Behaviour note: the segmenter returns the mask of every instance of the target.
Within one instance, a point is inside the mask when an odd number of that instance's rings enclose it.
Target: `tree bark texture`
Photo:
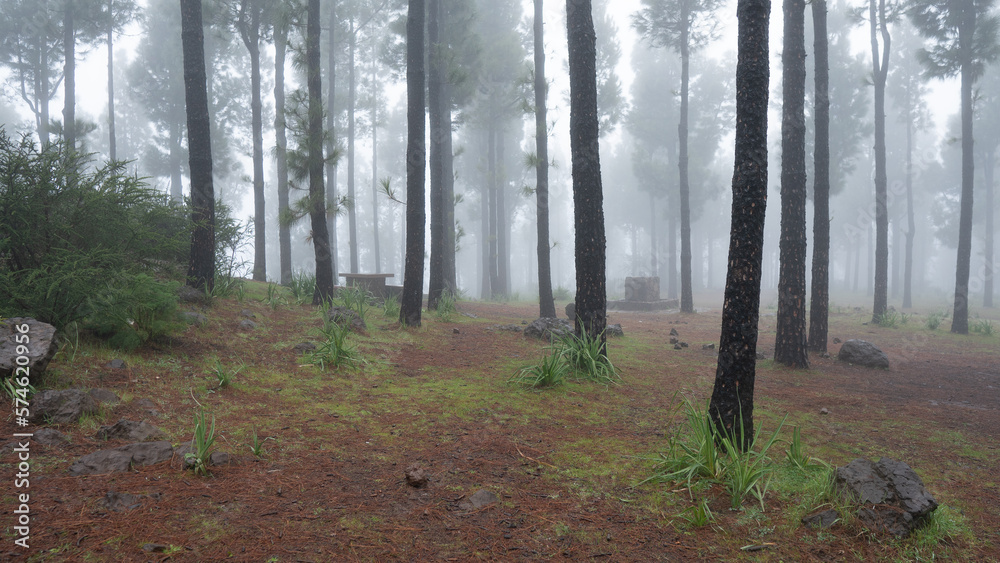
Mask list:
[[[969,292],[969,284],[971,259],[974,181],[973,101],[972,92],[974,80],[973,72],[973,37],[976,24],[976,15],[971,2],[962,2],[963,20],[959,28],[959,47],[961,62],[960,78],[961,82],[962,160],[962,187],[956,271],[956,284],[951,332],[961,334],[968,334]]]
[[[428,310],[436,310],[445,285],[444,272],[445,232],[443,189],[444,175],[443,140],[445,136],[442,101],[442,88],[446,73],[443,57],[443,46],[440,39],[441,0],[428,0],[427,39],[429,48],[428,59],[428,104],[430,135],[429,157],[430,175],[430,248]]]
[[[406,250],[403,293],[400,306],[400,323],[409,326],[420,326],[423,288],[424,254],[426,217],[425,212],[425,180],[426,158],[425,135],[426,131],[425,120],[426,101],[425,96],[424,47],[425,5],[424,0],[409,0],[408,9],[406,48],[407,64],[407,142],[406,165],[407,191],[406,218]]]
[[[679,174],[681,244],[681,288],[680,311],[693,314],[691,230],[690,209],[689,162],[688,152],[689,76],[690,43],[689,39],[690,25],[682,25],[680,38],[681,70],[681,92],[680,115],[678,128],[679,150],[678,166]],[[681,0],[681,20],[687,23],[690,19],[690,11],[689,0]]]
[[[250,56],[251,76],[251,112],[254,209],[254,263],[252,279],[256,281],[266,281],[266,224],[263,161],[263,136],[260,55],[261,6],[258,0],[245,0],[242,8],[250,13],[242,13],[239,25],[241,37]],[[249,22],[245,19],[249,15]]]
[[[543,34],[544,25],[543,14],[543,0],[534,0],[533,38],[534,42],[534,78],[536,157],[536,223],[539,302],[540,317],[556,318],[551,278],[549,219],[547,109],[546,101],[547,87],[545,80],[545,58]]]
[[[885,0],[879,0],[879,7],[876,13],[875,0],[869,0],[870,34],[872,57],[874,86],[875,142],[874,146],[875,166],[876,247],[875,252],[874,297],[872,322],[877,324],[881,321],[887,310],[888,272],[888,219],[885,128],[885,91],[891,44],[886,17]],[[880,63],[876,29],[880,27],[883,44]]]
[[[290,225],[282,219],[289,211],[289,196],[285,110],[284,73],[288,28],[288,22],[276,20],[274,28],[275,56],[274,92],[275,108],[275,152],[279,217],[279,244],[280,284],[289,285],[292,280]]]
[[[326,184],[326,199],[333,205],[339,205],[337,181],[337,158],[333,158],[337,152],[337,143],[335,121],[336,111],[336,67],[337,39],[335,31],[337,24],[337,12],[338,0],[330,0],[331,4],[328,20],[328,46],[327,69],[328,80],[326,116],[327,159],[325,164]],[[338,269],[338,252],[337,213],[330,213],[327,219],[327,225],[334,285],[339,280]]]
[[[814,244],[812,262],[811,297],[809,334],[809,350],[820,353],[827,353],[829,298],[829,266],[830,232],[829,200],[830,186],[829,125],[830,104],[829,95],[829,75],[827,21],[827,6],[825,0],[813,0],[812,11],[814,26],[815,80],[814,205]]]
[[[994,289],[995,256],[994,243],[995,236],[994,217],[996,212],[994,194],[994,178],[995,152],[990,151],[984,160],[984,183],[986,203],[985,209],[986,215],[985,223],[984,268],[984,297],[983,306],[987,308],[994,307],[993,295]]]
[[[741,447],[748,448],[753,432],[753,395],[754,391],[765,212],[767,196],[767,124],[769,68],[768,33],[770,6],[769,0],[739,0],[737,8],[738,22],[738,57],[736,77],[736,115],[735,162],[732,186],[733,196],[728,269],[716,376],[709,411],[716,427],[720,432],[735,436],[742,430]]]
[[[781,226],[777,324],[775,351],[775,361],[790,367],[808,368],[806,321],[806,211],[805,129],[804,106],[805,65],[804,28],[804,0],[783,0],[784,40],[782,58],[783,74],[781,188]]]
[[[356,206],[355,179],[355,127],[356,84],[355,59],[356,53],[357,31],[353,17],[350,21],[350,28],[348,40],[349,51],[347,124],[348,130],[347,162],[348,172],[347,184],[349,244],[350,273],[359,273]]]
[[[576,334],[600,339],[604,351],[606,319],[606,248],[599,146],[599,122],[597,104],[596,61],[596,41],[590,0],[566,0],[567,17],[571,108],[570,124],[575,236],[576,292],[575,309],[577,317],[575,326]]]
[[[63,39],[64,57],[64,103],[63,118],[64,138],[67,151],[76,152],[75,102],[75,39],[74,4],[73,0],[65,0],[64,9]]]
[[[191,186],[192,216],[193,226],[187,278],[187,285],[210,293],[214,286],[215,262],[215,236],[214,232],[215,214],[215,201],[212,171],[210,124],[205,63],[201,0],[181,0],[182,43]]]
[[[309,0],[307,11],[306,53],[307,65],[308,115],[308,160],[310,213],[316,272],[316,287],[312,304],[317,305],[333,299],[334,293],[334,271],[327,220],[323,172],[323,121],[322,88],[320,57],[320,9],[319,0]]]

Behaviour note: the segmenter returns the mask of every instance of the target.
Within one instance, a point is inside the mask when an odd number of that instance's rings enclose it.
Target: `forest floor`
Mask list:
[[[564,559],[578,561],[909,561],[938,559],[1000,562],[1000,337],[951,335],[946,321],[933,332],[919,313],[893,329],[867,324],[870,311],[835,307],[831,313],[830,341],[861,338],[886,350],[893,364],[888,371],[854,367],[835,360],[840,344],[830,344],[831,358],[812,357],[811,370],[790,370],[767,360],[758,362],[754,414],[766,437],[788,415],[771,455],[775,478],[762,503],[750,498],[736,511],[720,484],[688,491],[684,484],[640,483],[654,472],[655,459],[685,422],[681,399],[703,406],[712,391],[717,351],[701,347],[718,341],[721,311],[610,314],[627,336],[609,340],[609,354],[625,383],[613,387],[574,381],[550,389],[526,390],[507,383],[517,369],[540,361],[548,345],[496,327],[535,319],[537,305],[458,302],[459,313],[444,318],[426,311],[421,329],[401,329],[377,307],[368,313],[369,331],[350,338],[366,362],[361,367],[320,370],[292,349],[296,343],[317,339],[322,317],[313,306],[264,299],[265,285],[250,284],[246,300],[218,299],[204,311],[208,325],[188,328],[171,339],[124,354],[84,339],[76,350],[64,349],[51,364],[44,387],[98,387],[113,390],[123,401],[75,424],[59,426],[72,442],[60,447],[31,446],[31,549],[16,548],[12,540],[14,454],[5,449],[0,465],[10,481],[0,510],[6,532],[0,558],[54,561],[496,561]],[[821,507],[783,484],[794,481],[783,451],[797,426],[807,453],[836,467],[859,457],[891,457],[911,464],[942,507],[934,529],[901,541],[871,532],[849,517],[826,530],[806,529],[799,519]],[[218,449],[232,454],[232,464],[214,467],[207,478],[179,468],[175,460],[114,474],[71,477],[66,470],[79,456],[110,446],[93,438],[98,428],[124,419],[144,420],[162,429],[175,445],[189,440],[200,405],[215,417]],[[100,502],[109,491],[147,495],[130,510],[110,511]],[[762,311],[759,350],[770,359],[774,345],[775,310]],[[415,463],[431,476],[425,488],[409,487],[403,472]],[[715,517],[704,526],[693,525],[691,509],[703,500]],[[221,389],[212,371],[217,362],[239,372]],[[479,489],[494,493],[499,502],[476,508],[467,502]],[[242,308],[255,312],[258,329],[238,330]],[[679,351],[667,344],[671,328],[690,346]],[[249,447],[254,430],[264,442],[260,458]],[[114,357],[126,360],[126,370],[106,367]],[[2,433],[21,432],[7,416]]]

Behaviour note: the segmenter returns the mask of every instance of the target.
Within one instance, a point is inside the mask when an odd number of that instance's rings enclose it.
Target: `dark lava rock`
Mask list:
[[[110,361],[105,367],[111,369],[126,369],[127,365],[125,361],[119,358],[117,358]]]
[[[460,504],[459,507],[465,510],[476,510],[499,502],[499,498],[493,493],[485,489],[481,489],[472,495],[467,501]]]
[[[317,347],[315,343],[309,342],[301,342],[303,343],[296,344],[293,348],[294,351],[301,353],[306,353],[310,352],[315,351]]]
[[[682,346],[679,344],[675,344],[673,348],[675,350],[682,350]]]
[[[178,298],[181,303],[195,304],[200,305],[206,305],[210,304],[210,296],[203,291],[200,291],[189,286],[183,285],[178,290]]]
[[[183,321],[189,324],[194,325],[199,327],[204,325],[208,323],[208,319],[205,315],[195,312],[184,312],[180,314]]]
[[[425,469],[416,464],[412,464],[405,469],[404,476],[407,484],[413,487],[418,488],[425,487],[429,480],[429,474]]]
[[[836,510],[828,509],[805,517],[801,519],[802,524],[808,527],[815,528],[820,528],[824,529],[829,528],[839,519],[839,515]]]
[[[327,314],[327,320],[343,327],[345,326],[356,332],[365,332],[367,328],[365,321],[360,317],[356,311],[345,307],[332,307]]]
[[[252,330],[257,328],[257,323],[253,321],[248,319],[243,319],[239,324],[239,328],[242,330]]]
[[[836,468],[835,486],[848,501],[856,504],[858,517],[869,526],[877,530],[884,530],[898,537],[904,537],[923,524],[928,516],[937,508],[938,504],[925,488],[920,478],[906,463],[882,457],[876,464],[864,458],[858,458],[846,466]]]
[[[229,454],[225,452],[217,451],[210,454],[209,459],[210,465],[217,466],[229,465],[231,462],[231,458]]]
[[[574,330],[573,324],[566,319],[550,318],[541,317],[531,322],[523,331],[525,336],[551,341],[552,340],[559,340],[572,334]]]
[[[116,404],[120,402],[120,399],[114,392],[104,389],[95,388],[88,391],[88,393],[93,399],[99,403]]]
[[[569,320],[575,322],[575,302],[571,302],[566,305],[565,310],[566,315]]]
[[[711,344],[706,344],[702,345],[702,349],[705,350],[714,350],[715,348],[715,344],[713,343],[709,343]]]
[[[605,332],[607,337],[624,337],[625,335],[623,330],[620,324],[608,324]]]
[[[107,426],[102,426],[98,431],[95,436],[98,440],[125,440],[137,442],[141,442],[153,439],[162,439],[165,435],[161,430],[143,421],[133,421],[122,419],[113,425]]]
[[[144,551],[152,553],[161,553],[167,550],[168,546],[161,544],[151,543],[147,543],[142,546],[142,548]]]
[[[676,337],[670,337],[669,342],[671,344],[677,344],[679,343],[679,339]]]
[[[256,318],[256,314],[251,311],[248,309],[242,309],[239,313],[239,317],[242,318],[248,319],[252,319]]]
[[[838,354],[838,359],[842,361],[867,367],[885,369],[889,368],[889,360],[886,354],[877,347],[870,343],[862,340],[856,340],[852,339],[844,342]]]
[[[674,337],[678,337],[679,335],[679,334],[675,328],[671,328],[669,335]]]
[[[105,474],[115,472],[129,471],[132,461],[132,454],[118,449],[109,449],[107,450],[100,450],[83,456],[70,467],[69,472],[71,476],[76,476],[94,474]]]
[[[143,442],[131,444],[117,449],[132,456],[131,460],[133,465],[151,465],[171,459],[173,452],[173,448],[169,441],[158,441],[154,442]]]
[[[49,362],[58,350],[58,344],[55,327],[32,318],[17,317],[0,320],[0,380],[11,376],[14,372],[15,367],[27,367],[29,379],[36,380],[45,370]],[[18,363],[18,358],[27,356],[29,362],[25,365]],[[18,346],[27,347],[27,354],[23,349],[19,351]],[[21,331],[22,328],[27,328],[26,332]]]
[[[98,410],[98,405],[94,398],[87,393],[79,389],[69,389],[65,390],[45,390],[37,393],[32,397],[30,405],[31,422],[42,422],[47,421],[58,424],[65,424],[77,421],[83,414],[96,414]]]
[[[100,502],[106,509],[118,512],[131,510],[141,506],[142,495],[134,495],[127,493],[121,493],[111,490],[103,497]]]
[[[42,428],[33,432],[32,440],[46,446],[57,446],[69,443],[69,439],[67,435],[57,430],[50,428]]]

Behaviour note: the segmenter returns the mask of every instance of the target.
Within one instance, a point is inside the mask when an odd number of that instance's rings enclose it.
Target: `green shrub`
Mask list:
[[[594,381],[605,384],[616,384],[621,382],[621,378],[618,374],[617,370],[604,352],[606,344],[598,337],[591,337],[585,332],[580,335],[570,335],[562,339],[559,346],[560,354],[573,369],[577,377]]]
[[[117,303],[124,293],[149,290],[147,281],[128,283],[124,281],[143,273],[150,277],[178,277],[183,275],[189,244],[188,220],[184,207],[170,203],[166,196],[134,176],[128,176],[125,163],[110,163],[92,170],[85,156],[63,154],[58,144],[40,149],[26,136],[16,143],[0,130],[0,250],[0,315],[29,315],[62,329],[97,312],[94,307],[103,302]],[[158,302],[148,309],[160,309]]]
[[[536,388],[553,386],[562,383],[570,372],[570,368],[560,353],[554,350],[550,355],[544,357],[540,364],[526,367],[518,370],[509,382],[515,384]]]
[[[446,290],[442,292],[437,305],[436,314],[442,322],[450,322],[452,317],[457,311],[456,300],[452,292]]]
[[[315,292],[316,284],[315,274],[310,274],[303,271],[298,273],[293,273],[289,287],[296,302],[303,304],[311,303]]]
[[[106,288],[88,301],[89,314],[84,326],[99,335],[107,338],[110,345],[123,350],[133,350],[147,341],[163,338],[182,326],[177,319],[177,292],[178,282],[160,282],[145,274],[140,274],[107,283]]]

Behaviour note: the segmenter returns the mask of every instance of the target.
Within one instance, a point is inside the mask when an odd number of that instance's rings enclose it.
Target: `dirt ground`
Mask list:
[[[268,329],[262,337],[241,338],[232,328],[241,304],[225,301],[211,308],[212,329],[190,329],[172,341],[127,356],[127,371],[104,367],[115,352],[102,349],[53,363],[62,378],[85,386],[109,388],[125,398],[98,423],[144,419],[163,428],[176,444],[190,436],[192,400],[220,412],[220,448],[233,454],[233,464],[212,468],[212,477],[198,477],[170,462],[110,475],[69,477],[66,469],[77,457],[105,446],[92,438],[97,423],[61,426],[73,442],[57,448],[32,445],[30,550],[12,545],[13,487],[8,484],[1,511],[6,533],[0,559],[71,561],[504,561],[561,559],[579,561],[821,561],[908,560],[908,545],[841,525],[820,533],[797,526],[792,501],[769,493],[765,511],[732,512],[721,492],[712,499],[715,524],[694,529],[675,516],[686,499],[663,485],[638,485],[651,465],[644,459],[662,449],[676,419],[677,394],[704,402],[711,390],[716,352],[701,345],[717,342],[721,312],[610,313],[627,335],[610,343],[610,353],[627,384],[607,389],[578,384],[556,391],[522,391],[505,384],[514,366],[529,364],[544,353],[544,344],[494,327],[534,319],[536,306],[461,302],[459,314],[447,322],[426,314],[424,327],[406,336],[388,322],[358,340],[362,352],[379,360],[368,369],[332,372],[302,399],[288,394],[305,371],[292,347],[315,322],[307,306],[251,307]],[[789,370],[766,360],[758,364],[755,405],[770,428],[785,414],[799,427],[810,452],[838,466],[860,457],[890,456],[911,463],[938,500],[963,516],[972,534],[949,539],[940,554],[971,561],[1000,561],[1000,345],[996,336],[959,337],[922,328],[889,329],[864,325],[863,310],[832,313],[830,339],[862,338],[879,344],[893,362],[889,371],[863,369],[836,361],[837,343],[829,346],[834,358],[811,357],[811,370]],[[202,394],[204,376],[192,372],[208,358],[237,354],[249,367],[246,386]],[[131,510],[116,512],[99,503],[110,490],[148,496]],[[268,437],[268,455],[256,459],[239,438],[252,426]],[[759,350],[772,357],[775,318],[763,312]],[[492,392],[472,401],[462,393],[462,379],[476,374]],[[427,470],[431,481],[422,489],[407,485],[403,471],[413,463]],[[477,509],[467,503],[480,488],[495,493],[500,501]],[[403,388],[433,390],[432,399],[387,396]],[[666,343],[673,327],[690,346],[678,352]],[[4,474],[12,474],[14,453],[3,450]],[[2,430],[7,436],[19,431],[8,416]],[[158,415],[138,404],[151,399]],[[614,408],[600,417],[603,402]]]

